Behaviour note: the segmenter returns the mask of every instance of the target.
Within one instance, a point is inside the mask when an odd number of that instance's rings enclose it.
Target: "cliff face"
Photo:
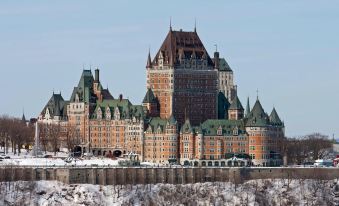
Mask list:
[[[241,184],[235,185],[229,182],[223,183],[219,182],[209,183],[202,183],[181,185],[159,184],[155,185],[115,186],[104,186],[84,184],[74,185],[69,185],[54,181],[19,182],[4,182],[0,183],[0,205],[181,205],[273,205],[339,205],[339,180],[311,180],[289,179],[278,179],[268,180],[252,180]]]

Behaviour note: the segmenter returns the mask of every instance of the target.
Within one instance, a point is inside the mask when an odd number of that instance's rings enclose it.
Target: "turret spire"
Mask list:
[[[149,49],[147,62],[146,67],[146,68],[150,68],[152,65],[150,53],[150,49]]]
[[[249,96],[247,99],[246,111],[246,115],[247,117],[250,113],[250,109]]]
[[[170,17],[170,31],[172,31],[172,26],[171,19],[171,15]]]

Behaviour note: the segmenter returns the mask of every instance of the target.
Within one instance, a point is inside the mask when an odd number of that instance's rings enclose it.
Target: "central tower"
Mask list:
[[[198,125],[208,119],[213,119],[217,118],[217,104],[218,82],[218,71],[200,39],[196,31],[191,32],[181,31],[175,31],[170,29],[165,39],[153,60],[152,61],[149,53],[146,67],[147,71],[147,88],[152,90],[159,103],[160,117],[168,119],[173,114],[180,126],[185,122],[188,118],[193,125]]]

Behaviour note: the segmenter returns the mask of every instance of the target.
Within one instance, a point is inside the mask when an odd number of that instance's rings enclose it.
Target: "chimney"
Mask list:
[[[219,70],[219,52],[215,51],[217,52],[214,52],[214,59],[215,69]]]
[[[99,82],[99,69],[97,69],[99,68],[95,69],[95,81],[98,82]]]
[[[123,95],[121,93],[119,96],[119,100],[122,101],[123,97]]]

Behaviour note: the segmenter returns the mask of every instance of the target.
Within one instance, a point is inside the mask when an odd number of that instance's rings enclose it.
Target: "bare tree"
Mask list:
[[[287,156],[288,160],[289,163],[300,164],[304,163],[306,161],[315,160],[321,158],[323,158],[325,153],[326,149],[332,147],[332,142],[328,138],[328,137],[319,133],[315,133],[301,137],[295,138],[286,138],[284,142],[282,144],[283,150]]]
[[[46,154],[47,150],[49,139],[48,125],[43,123],[40,123],[39,126],[39,136],[40,142],[42,146],[42,149]]]
[[[67,124],[67,126],[65,128],[65,133],[67,148],[69,152],[73,151],[75,146],[78,144],[77,141],[77,131],[76,126],[71,124]]]
[[[17,118],[6,116],[1,116],[0,119],[0,135],[1,141],[0,143],[2,147],[4,147],[5,151],[8,152],[8,146],[10,141],[11,143],[11,148],[15,155],[16,153],[18,148],[18,152],[20,155],[22,146],[31,142],[32,140],[33,130],[34,132],[33,127],[29,124],[27,124],[21,120]]]
[[[60,124],[50,124],[48,127],[48,131],[52,148],[54,153],[55,156],[57,154],[55,153],[59,150],[61,137],[61,128]]]

